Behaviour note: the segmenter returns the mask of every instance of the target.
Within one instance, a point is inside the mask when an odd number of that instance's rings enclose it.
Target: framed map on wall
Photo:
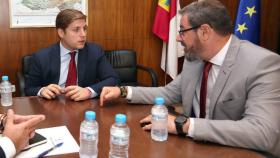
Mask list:
[[[81,11],[85,14],[87,15],[88,13],[88,0],[9,0],[10,16],[10,27],[13,28],[34,27],[55,27],[55,19],[57,14],[62,10],[72,8],[72,9],[76,9]]]

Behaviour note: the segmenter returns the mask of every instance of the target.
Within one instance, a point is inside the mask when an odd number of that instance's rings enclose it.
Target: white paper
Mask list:
[[[79,146],[69,131],[66,126],[57,126],[59,127],[54,127],[41,129],[37,129],[36,132],[46,137],[47,139],[47,143],[34,147],[26,151],[24,151],[20,153],[15,157],[18,158],[34,158],[38,157],[38,155],[47,150],[53,147],[54,145],[51,139],[62,139],[63,143],[63,145],[57,148],[56,148],[47,154],[46,156],[57,155],[71,153],[79,152]]]

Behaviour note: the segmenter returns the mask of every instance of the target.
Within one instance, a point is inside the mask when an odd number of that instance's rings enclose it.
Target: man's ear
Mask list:
[[[63,38],[65,34],[64,30],[60,28],[58,28],[57,31],[60,38]]]
[[[207,41],[209,39],[212,32],[212,30],[211,26],[207,24],[203,24],[203,26],[202,24],[198,30],[199,36],[202,41]]]

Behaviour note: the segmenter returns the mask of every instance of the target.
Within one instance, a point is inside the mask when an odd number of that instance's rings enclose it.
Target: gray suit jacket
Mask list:
[[[240,40],[233,35],[228,51],[212,91],[210,98],[210,108],[209,119],[194,118],[194,140],[204,140],[214,142],[225,145],[254,149],[269,152],[280,157],[280,57],[276,54],[265,49],[252,44],[249,42]],[[203,68],[203,63],[201,60],[189,61],[185,60],[182,73],[178,77],[165,87],[151,88],[144,88],[138,87],[132,88],[132,97],[131,102],[136,103],[153,104],[153,99],[157,96],[161,96],[165,98],[167,104],[182,103],[184,112],[186,115],[190,116],[193,104],[192,103],[195,92],[195,88],[197,84]]]

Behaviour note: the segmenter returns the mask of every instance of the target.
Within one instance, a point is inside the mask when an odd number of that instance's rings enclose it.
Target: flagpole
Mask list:
[[[168,45],[166,42],[166,46],[165,59],[165,86],[167,83],[167,70],[168,56],[167,58],[168,52]]]
[[[278,53],[280,56],[280,32],[279,30],[278,43]]]

